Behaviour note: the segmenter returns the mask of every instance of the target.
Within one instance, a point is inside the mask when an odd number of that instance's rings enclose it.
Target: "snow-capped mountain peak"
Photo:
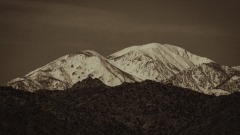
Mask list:
[[[105,84],[109,86],[114,86],[119,85],[124,82],[133,82],[141,80],[120,70],[112,65],[101,55],[94,51],[87,50],[82,52],[66,55],[48,64],[29,73],[23,77],[15,79],[11,81],[6,84],[7,86],[11,86],[18,89],[23,89],[31,91],[35,91],[41,89],[59,90],[63,90],[70,87],[77,82],[89,77],[93,78],[97,78],[101,80]]]
[[[184,49],[172,45],[164,44],[164,45],[156,43],[152,43],[144,45],[128,47],[107,57],[108,60],[114,65],[120,69],[126,72],[138,77],[142,79],[149,79],[157,81],[164,81],[170,78],[179,72],[190,67],[203,63],[208,63],[213,62],[212,60],[205,58],[192,54]]]

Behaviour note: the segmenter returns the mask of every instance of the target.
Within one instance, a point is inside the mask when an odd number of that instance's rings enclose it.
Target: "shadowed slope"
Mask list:
[[[0,134],[90,134],[166,134],[187,134],[191,135],[196,134],[240,134],[239,122],[240,120],[240,93],[235,93],[230,95],[217,97],[203,94],[190,90],[177,87],[170,84],[164,85],[164,84],[151,81],[146,81],[134,83],[125,83],[119,86],[113,87],[109,87],[105,85],[98,80],[94,79],[87,79],[75,85],[72,89],[61,91],[38,91],[34,93],[27,92],[6,88],[2,88],[0,92],[0,106],[1,110],[0,121]],[[90,84],[96,84],[95,87]]]

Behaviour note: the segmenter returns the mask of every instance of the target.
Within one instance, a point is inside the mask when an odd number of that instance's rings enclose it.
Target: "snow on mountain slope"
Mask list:
[[[235,75],[233,76],[228,80],[222,84],[216,87],[222,89],[226,91],[227,91],[231,92],[229,93],[240,92],[240,76]]]
[[[135,82],[141,80],[120,70],[114,66],[109,63],[104,57],[97,53],[93,51],[82,51],[84,52],[74,54],[66,55],[44,66],[29,73],[25,76],[21,78],[16,78],[4,85],[11,86],[18,89],[22,89],[30,91],[35,91],[40,89],[57,90],[63,90],[70,87],[77,82],[89,77],[93,78],[97,78],[101,80],[105,84],[109,86],[114,86],[122,84],[124,82]]]
[[[171,45],[164,44],[164,45],[156,43],[150,43],[152,44],[148,44],[140,46],[134,46],[126,48],[107,57],[108,61],[120,69],[141,79],[146,80],[146,79],[158,81],[163,82],[165,82],[178,73],[183,70],[196,65],[203,63],[208,63],[213,62],[212,60],[202,57],[197,56],[179,47],[178,47]]]
[[[231,67],[233,68],[239,71],[240,71],[240,66],[234,66],[236,67]]]
[[[230,92],[220,89],[210,89],[212,90],[208,90],[210,91],[209,94],[213,94],[217,96],[226,95],[232,94]]]
[[[207,94],[224,95],[239,91],[240,85],[240,66],[231,68],[231,67],[220,65],[207,58],[201,57],[193,54],[179,47],[165,44],[152,43],[144,45],[128,47],[105,58],[99,54],[93,51],[85,51],[78,53],[66,55],[44,66],[33,71],[22,77],[14,79],[4,85],[7,86],[12,86],[13,88],[26,90],[30,91],[34,91],[42,89],[53,90],[63,90],[71,87],[76,83],[90,77],[92,79],[97,78],[105,84],[109,86],[114,86],[119,85],[125,82],[139,82],[143,80],[151,80],[166,83],[171,83],[176,86],[190,89]]]
[[[181,72],[176,75],[171,81],[173,84],[173,85],[185,88],[188,88],[202,93],[209,94],[214,94],[218,95],[228,94],[230,93],[232,88],[225,89],[221,87],[220,88],[218,87],[217,86],[223,83],[224,83],[237,73],[238,72],[234,69],[230,67],[217,64],[218,63],[203,63],[203,64],[192,67]]]

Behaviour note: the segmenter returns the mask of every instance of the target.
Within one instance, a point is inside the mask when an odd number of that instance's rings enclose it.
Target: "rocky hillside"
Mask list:
[[[235,75],[239,75],[239,71],[227,66],[220,65],[216,63],[205,63],[190,68],[183,71],[182,71],[175,76],[171,81],[175,86],[177,86],[194,90],[202,93],[209,94],[222,95],[232,93],[239,90],[234,87],[237,87],[236,85],[233,87],[229,87],[233,85],[233,79],[236,78],[240,77]],[[226,84],[227,85],[229,86],[227,88]],[[218,86],[221,85],[222,87]],[[237,82],[236,80],[235,83]]]
[[[233,76],[227,80],[225,80],[227,81],[223,83],[218,86],[217,87],[217,88],[222,89],[226,91],[229,91],[230,93],[237,92],[235,91],[240,92],[240,76],[237,76],[235,75]]]
[[[21,134],[29,135],[36,134],[48,134],[55,135],[63,134],[74,135],[79,134],[83,135],[96,134],[104,135],[109,134],[119,135],[146,134],[168,134],[201,135],[206,134],[210,135],[223,134],[227,134],[236,135],[240,134],[240,93],[234,93],[230,95],[217,97],[204,94],[190,90],[174,86],[170,84],[165,85],[161,83],[150,81],[144,81],[140,83],[127,83],[114,87],[107,86],[99,80],[89,78],[77,83],[70,89],[63,91],[53,91],[43,90],[32,93],[19,90],[12,89],[8,87],[1,88],[0,93],[0,134],[6,134],[10,135]]]

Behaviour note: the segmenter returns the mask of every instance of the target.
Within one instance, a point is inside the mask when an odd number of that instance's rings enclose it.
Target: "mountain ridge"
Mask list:
[[[237,79],[240,75],[240,72],[237,67],[230,67],[221,65],[207,58],[195,55],[182,48],[167,44],[151,43],[138,46],[133,46],[126,48],[106,57],[107,58],[92,50],[87,50],[80,52],[66,55],[49,63],[44,66],[30,72],[26,75],[22,77],[14,79],[3,85],[8,86],[12,86],[13,88],[26,90],[34,92],[41,89],[58,90],[62,90],[70,88],[75,84],[80,81],[80,82],[89,77],[94,79],[96,78],[100,80],[108,86],[113,87],[123,84],[125,82],[129,83],[140,82],[146,80],[151,80],[164,83],[171,83],[177,86],[190,89],[207,94],[214,94],[218,96],[220,95],[229,94],[236,91],[240,91],[239,80],[230,77],[236,76]]]
[[[138,46],[134,46],[126,48],[111,55],[106,58],[114,65],[120,69],[126,72],[134,75],[144,80],[145,79],[149,79],[162,82],[163,81],[165,81],[175,75],[179,72],[183,70],[198,64],[205,63],[213,62],[212,60],[198,56],[192,54],[187,51],[186,50],[176,46],[166,44],[162,45],[157,43],[151,43],[146,45]],[[141,62],[137,61],[138,59],[142,60]],[[152,68],[155,70],[151,72]],[[151,66],[149,67],[144,67],[146,66]]]
[[[69,88],[78,81],[81,81],[87,77],[98,78],[106,84],[110,86],[120,85],[123,81],[132,82],[139,81],[141,80],[122,71],[110,64],[108,62],[104,57],[94,51],[85,50],[79,53],[72,54],[66,55],[48,64],[29,73],[25,76],[21,78],[17,78],[4,85],[8,86],[12,86],[15,88],[24,89],[32,91],[35,91],[39,89],[59,90],[63,90]]]
[[[213,90],[215,94],[220,95],[225,94],[229,94],[230,91],[233,92],[233,91],[232,91],[228,89],[222,89],[218,91],[221,93],[215,93],[219,85],[223,84],[228,81],[231,77],[238,74],[239,72],[236,70],[230,67],[221,65],[216,63],[203,63],[203,64],[192,67],[183,71],[176,75],[174,79],[173,78],[172,83],[176,86],[182,87],[190,89],[207,94],[212,94],[212,90]],[[236,90],[234,91],[239,91],[240,90]]]

